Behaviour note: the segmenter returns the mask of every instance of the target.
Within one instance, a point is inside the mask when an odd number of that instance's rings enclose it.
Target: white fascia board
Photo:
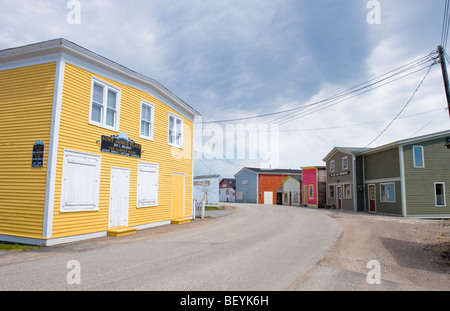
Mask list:
[[[48,41],[0,51],[0,70],[4,70],[12,68],[23,67],[25,62],[27,65],[43,63],[58,60],[61,56],[64,61],[99,74],[118,82],[134,87],[150,94],[158,99],[191,121],[202,115],[183,101],[154,79],[147,77],[86,49],[74,43],[64,39],[56,39]]]

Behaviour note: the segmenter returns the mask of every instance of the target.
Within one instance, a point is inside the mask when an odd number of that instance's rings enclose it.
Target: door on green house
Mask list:
[[[376,192],[375,185],[369,185],[369,189],[368,193],[369,197],[369,211],[372,212],[376,212]]]
[[[172,176],[172,219],[178,219],[184,217],[185,195],[185,174],[178,174],[174,173]]]

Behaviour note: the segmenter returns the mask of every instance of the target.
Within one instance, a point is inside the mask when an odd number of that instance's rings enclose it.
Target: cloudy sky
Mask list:
[[[323,164],[322,160],[334,146],[374,147],[397,140],[449,129],[450,125],[440,66],[433,63],[427,56],[441,43],[444,8],[444,0],[378,0],[170,0],[78,0],[0,0],[0,50],[62,37],[158,81],[202,114],[204,149],[197,150],[196,174],[217,173],[229,178],[244,166],[290,168]],[[249,130],[243,140],[236,144],[237,137],[227,134],[227,126]],[[73,23],[72,3],[80,3],[80,23]],[[248,152],[243,156],[238,156],[238,149],[244,145]]]

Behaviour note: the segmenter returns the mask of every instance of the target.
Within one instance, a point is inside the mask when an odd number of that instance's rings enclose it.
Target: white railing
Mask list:
[[[202,197],[204,198],[200,201],[198,203],[196,199],[193,199],[193,211],[192,213],[194,221],[198,213],[203,220],[205,216],[205,209],[206,201],[204,197]]]

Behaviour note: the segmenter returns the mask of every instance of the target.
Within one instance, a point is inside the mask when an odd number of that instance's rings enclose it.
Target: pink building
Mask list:
[[[313,167],[302,167],[303,177],[303,205],[314,207],[325,207],[326,201],[326,166],[315,166]]]

